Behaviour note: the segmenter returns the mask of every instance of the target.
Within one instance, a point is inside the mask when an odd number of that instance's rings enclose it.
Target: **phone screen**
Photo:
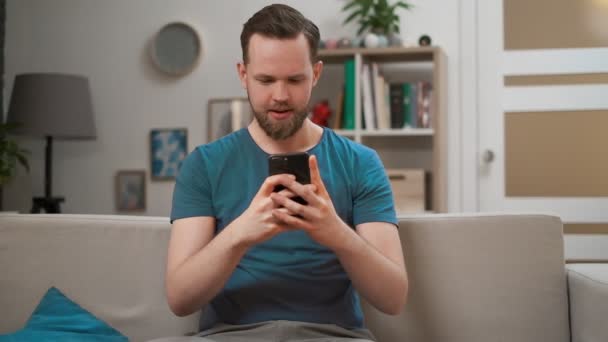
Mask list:
[[[298,153],[280,154],[271,155],[268,157],[269,167],[269,175],[284,174],[291,174],[296,177],[296,181],[302,184],[310,184],[311,181],[310,176],[310,171],[308,162],[309,154],[305,152],[296,152]],[[298,196],[292,199],[301,204],[307,205],[305,200]],[[279,185],[273,190],[276,192],[283,190],[283,186]]]

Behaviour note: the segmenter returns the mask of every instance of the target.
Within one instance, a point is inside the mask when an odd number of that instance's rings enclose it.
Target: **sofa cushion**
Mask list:
[[[171,227],[168,217],[146,217],[101,215],[37,214],[9,214],[0,216],[0,333],[12,332],[23,327],[42,296],[52,286],[59,288],[78,304],[85,308],[135,342],[166,336],[177,336],[196,331],[198,324],[198,314],[187,317],[176,317],[170,310],[165,296],[164,283],[167,250]]]
[[[564,263],[562,227],[560,218],[542,215],[496,214],[443,214],[439,215],[400,217],[399,232],[404,252],[409,281],[408,303],[400,316],[387,316],[366,304],[365,309],[367,325],[380,342],[422,341],[427,342],[484,342],[488,341],[549,342],[569,342],[569,332],[566,273]]]
[[[69,340],[80,341],[121,342],[129,341],[126,337],[68,298],[56,288],[52,287],[46,293],[30,317],[24,328],[12,334],[0,335],[0,341],[23,341],[21,342],[50,340],[63,341]]]
[[[572,342],[608,341],[608,329],[606,326],[606,320],[608,316],[608,264],[571,264],[567,266],[569,289],[571,318]]]

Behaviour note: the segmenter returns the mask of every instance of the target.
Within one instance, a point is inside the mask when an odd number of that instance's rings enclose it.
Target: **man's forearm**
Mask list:
[[[382,254],[353,230],[348,227],[342,245],[334,250],[357,290],[376,308],[388,314],[398,314],[405,304],[408,287],[408,283],[405,269]]]
[[[168,302],[176,303],[172,309],[178,316],[185,316],[199,310],[217,295],[231,275],[248,248],[239,241],[232,223],[215,237],[201,250],[184,261],[168,278],[170,283],[168,295],[174,298]]]

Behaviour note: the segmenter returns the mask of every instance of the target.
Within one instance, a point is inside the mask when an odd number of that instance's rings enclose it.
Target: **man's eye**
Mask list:
[[[259,79],[260,83],[267,85],[272,83],[274,81],[270,80],[260,80]]]
[[[300,79],[293,79],[289,80],[289,83],[293,84],[297,84],[302,82],[302,80]]]

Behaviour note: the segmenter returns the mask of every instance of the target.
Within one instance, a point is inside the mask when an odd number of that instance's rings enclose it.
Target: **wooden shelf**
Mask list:
[[[434,130],[431,128],[405,128],[403,129],[395,129],[373,130],[361,130],[358,134],[362,137],[397,137],[420,136],[429,136],[429,137],[434,135]],[[341,129],[337,130],[333,130],[338,134],[348,137],[353,137],[357,135],[357,131],[353,130],[348,130]]]
[[[342,63],[347,60],[354,58],[355,55],[359,55],[367,61],[380,62],[416,62],[433,61],[435,54],[440,52],[440,48],[433,46],[427,47],[397,47],[375,48],[351,48],[321,49],[318,53],[319,59],[326,63]]]
[[[377,130],[361,130],[361,136],[368,137],[376,137],[399,136],[430,136],[434,135],[434,130],[431,128],[406,128],[402,129]]]
[[[350,130],[341,129],[337,130],[334,130],[334,132],[340,135],[348,137],[354,137],[356,133],[355,132],[354,130]]]

